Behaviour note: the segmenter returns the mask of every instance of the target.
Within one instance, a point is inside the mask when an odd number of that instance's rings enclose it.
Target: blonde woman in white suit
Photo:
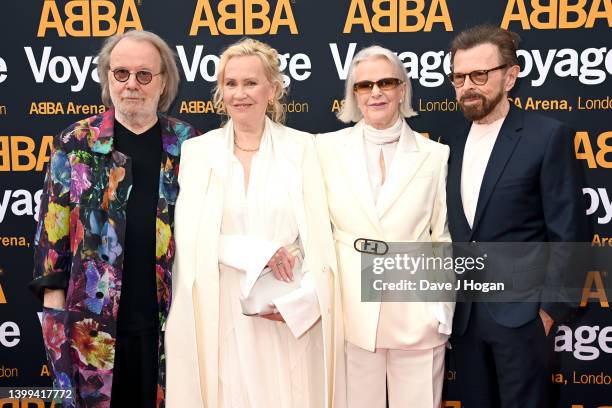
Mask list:
[[[312,135],[283,126],[284,113],[280,100],[284,93],[276,50],[261,42],[246,38],[232,45],[221,54],[215,101],[219,107],[222,102],[230,119],[224,126],[184,144],[179,180],[180,192],[175,213],[177,255],[174,272],[173,303],[166,329],[167,363],[167,407],[246,408],[306,408],[345,407],[344,360],[342,318],[336,260],[323,182]],[[247,316],[241,306],[240,297],[247,282],[257,278],[267,265],[279,280],[292,280],[295,265],[300,265],[303,275],[298,289],[272,300],[269,311]]]
[[[329,207],[339,264],[346,338],[348,402],[350,408],[385,408],[387,387],[389,408],[436,408],[440,406],[443,377],[445,346],[451,330],[454,302],[361,302],[360,253],[352,247],[356,238],[365,238],[390,242],[449,242],[450,238],[447,223],[445,189],[449,148],[430,140],[410,128],[404,118],[416,115],[411,106],[411,87],[402,63],[392,51],[378,46],[362,49],[353,59],[346,82],[345,104],[337,117],[345,123],[356,122],[355,126],[317,136],[316,145],[326,185]]]

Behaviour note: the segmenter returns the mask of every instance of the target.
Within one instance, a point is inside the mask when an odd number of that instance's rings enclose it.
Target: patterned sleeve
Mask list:
[[[68,285],[71,261],[70,238],[70,202],[71,168],[69,158],[62,146],[60,133],[54,140],[50,160],[47,167],[40,206],[39,218],[34,241],[35,252],[34,261],[34,278],[28,285],[35,295],[42,300],[45,288],[54,289],[66,289]]]

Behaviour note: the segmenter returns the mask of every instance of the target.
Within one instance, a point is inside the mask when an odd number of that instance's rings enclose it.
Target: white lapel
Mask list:
[[[408,185],[428,156],[428,152],[420,150],[414,133],[404,120],[402,127],[400,139],[390,167],[389,176],[382,187],[376,204],[377,216],[382,218]]]
[[[233,125],[232,120],[229,120],[223,128],[221,128],[221,134],[210,135],[216,139],[211,141],[205,154],[212,170],[225,184],[228,180],[231,161],[233,153],[233,142],[234,138],[233,133]]]
[[[355,200],[360,205],[374,229],[382,236],[382,228],[377,213],[371,188],[367,168],[363,136],[363,120],[355,125],[347,136],[343,143],[343,148],[340,152],[344,162],[342,167],[345,173],[345,179],[349,180],[354,191],[356,200],[347,197],[347,202],[352,204]]]
[[[214,230],[219,232],[223,213],[223,207],[225,199],[225,188],[229,175],[229,170],[231,155],[233,151],[230,146],[233,144],[233,137],[229,137],[233,134],[233,128],[230,121],[222,130],[223,134],[216,134],[201,137],[209,137],[213,138],[207,146],[207,150],[203,152],[203,156],[204,165],[201,169],[202,173],[191,176],[201,182],[201,211],[207,211],[200,219],[198,230],[198,245],[210,245],[210,237],[207,236],[207,232],[211,230],[211,223],[219,224]],[[202,262],[206,262],[206,260],[199,260]]]
[[[273,122],[269,118],[265,118],[269,127],[273,151],[274,156],[282,170],[282,175],[285,181],[285,185],[288,189],[297,223],[301,241],[306,243],[306,236],[308,232],[306,228],[306,221],[304,204],[303,189],[303,170],[301,166],[304,154],[303,145],[293,140],[289,133],[291,129]]]

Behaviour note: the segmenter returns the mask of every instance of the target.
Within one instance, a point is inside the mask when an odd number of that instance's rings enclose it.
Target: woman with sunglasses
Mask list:
[[[452,326],[453,302],[398,302],[362,301],[362,290],[361,251],[383,247],[390,242],[450,242],[446,214],[445,187],[449,149],[413,131],[403,119],[416,115],[411,106],[411,90],[409,79],[401,62],[392,51],[378,46],[373,46],[360,51],[352,61],[346,83],[345,103],[338,116],[343,123],[358,122],[352,127],[317,136],[316,143],[326,185],[330,213],[339,264],[346,339],[348,406],[352,408],[385,408],[388,393],[388,407],[436,408],[440,406],[443,377],[445,346]]]

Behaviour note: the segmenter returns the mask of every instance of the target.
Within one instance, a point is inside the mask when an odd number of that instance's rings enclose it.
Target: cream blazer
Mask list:
[[[179,179],[180,191],[175,210],[176,255],[173,276],[173,300],[165,331],[167,366],[167,404],[168,408],[183,407],[197,407],[216,408],[218,404],[218,380],[219,282],[218,249],[224,197],[224,186],[232,152],[230,135],[226,127],[212,131],[183,143]],[[283,167],[295,212],[301,241],[305,252],[304,261],[312,275],[321,313],[324,351],[326,407],[346,407],[343,324],[337,264],[325,195],[325,190],[312,135],[276,124],[267,119],[275,145],[285,153]]]
[[[346,340],[366,350],[375,351],[380,302],[361,302],[361,266],[360,253],[353,248],[355,238],[367,238],[392,242],[451,242],[447,224],[446,195],[446,179],[449,148],[412,131],[407,124],[403,123],[400,138],[385,185],[381,192],[375,205],[366,168],[363,133],[365,124],[361,120],[355,126],[316,136],[316,146],[325,181],[336,249],[339,264]],[[454,302],[413,303],[406,318],[406,327],[398,327],[398,330],[410,330],[411,344],[406,348],[419,349],[431,348],[443,344],[450,333],[454,308]]]

